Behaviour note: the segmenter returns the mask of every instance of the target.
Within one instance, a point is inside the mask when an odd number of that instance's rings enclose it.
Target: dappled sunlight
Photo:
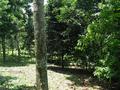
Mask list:
[[[18,67],[22,66],[25,66],[31,64],[35,64],[35,58],[31,58],[27,56],[21,56],[19,57],[15,55],[14,56],[10,55],[6,57],[6,62],[2,62],[2,58],[0,57],[1,62],[0,60],[0,66],[3,67],[15,67],[20,66]]]
[[[88,75],[89,76],[87,76],[83,74],[79,75],[72,75],[69,77],[66,78],[71,81],[73,84],[73,88],[74,86],[75,90],[103,90],[103,88],[99,83],[97,79],[96,79],[96,83],[94,83],[95,81],[91,79],[94,79]]]
[[[62,90],[120,90],[120,0],[0,0],[0,90]]]
[[[35,65],[29,65],[29,66],[15,67],[0,67],[0,72],[2,76],[3,74],[4,78],[5,76],[12,77],[17,77],[15,79],[11,79],[9,83],[8,84],[8,88],[13,88],[13,90],[14,90],[15,87],[19,87],[24,85],[25,88],[25,86],[28,87],[35,86]],[[24,90],[23,88],[22,90]]]
[[[49,84],[50,90],[104,90],[103,84],[101,84],[97,78],[95,78],[88,73],[90,72],[85,72],[83,69],[82,73],[80,69],[76,69],[66,68],[62,69],[61,67],[55,67],[57,66],[53,67],[49,66],[48,69],[48,73],[49,71],[48,75],[49,81],[48,80]]]
[[[83,74],[79,74],[78,69],[76,73],[75,69],[63,69],[59,67],[56,67],[58,68],[52,66],[51,68],[49,64],[48,66],[48,76],[49,90],[102,90],[102,88],[98,83],[97,79],[92,78],[89,73],[88,75],[85,75],[83,71]],[[14,88],[23,88],[22,90],[24,90],[24,88],[27,88],[25,90],[34,90],[35,86],[36,79],[35,68],[35,64],[29,64],[31,65],[24,66],[20,67],[22,66],[14,67],[0,67],[0,72],[2,76],[1,78],[4,80],[4,77],[10,77],[7,79],[7,83],[6,87],[8,88],[11,88],[13,90],[17,90]],[[87,85],[85,85],[85,81],[89,81],[87,83]],[[1,85],[4,87],[6,86]],[[30,87],[34,87],[32,88]],[[86,89],[87,88],[89,89]]]

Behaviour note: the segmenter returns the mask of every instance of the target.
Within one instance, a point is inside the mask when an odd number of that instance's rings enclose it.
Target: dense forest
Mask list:
[[[120,66],[119,68],[120,62],[120,0],[49,0],[45,3],[47,1],[41,0],[0,0],[0,90],[60,90],[119,90],[120,88],[119,83],[120,85]],[[58,84],[57,88],[51,86],[57,86],[52,84],[59,82],[61,76],[58,75],[63,74],[66,81],[68,75],[74,76],[68,79],[72,82],[74,79],[74,84],[71,89],[69,84],[68,86],[69,89],[64,89],[66,86]],[[27,71],[27,75],[35,75],[30,77],[26,79],[33,78],[32,77],[37,79],[25,81],[27,79],[20,81],[18,80],[16,85],[17,73],[22,79],[26,74]],[[90,82],[90,78],[94,78],[94,85],[96,84],[103,88],[96,89],[92,88],[92,89],[88,87]],[[90,77],[86,80],[81,77],[86,76],[86,75]],[[65,83],[63,77],[61,82]],[[82,84],[85,89],[77,87],[82,87]],[[22,73],[26,73],[23,76],[22,77]],[[52,79],[56,78],[56,80],[50,80]],[[15,77],[11,77],[15,75]],[[28,85],[26,84],[31,83]]]
[[[120,2],[119,0],[113,1],[115,0],[104,0],[106,1],[98,0],[86,0],[88,1],[82,0],[58,0],[60,1],[54,0],[49,0],[49,4],[48,2],[46,17],[47,15],[47,20],[48,26],[47,24],[48,42],[49,62],[52,62],[60,64],[60,60],[61,62],[62,67],[67,66],[71,65],[69,64],[76,65],[81,68],[88,69],[93,69],[93,74],[99,78],[100,79],[104,79],[111,81],[113,78],[119,81],[120,70],[119,69],[120,61],[119,63],[120,57],[119,58],[120,50],[119,49],[120,45],[120,10],[119,12],[120,6]]]

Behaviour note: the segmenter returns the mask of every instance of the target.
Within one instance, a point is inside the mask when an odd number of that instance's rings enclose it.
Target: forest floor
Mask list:
[[[50,65],[48,65],[48,76],[49,90],[107,90],[103,88],[99,81],[94,78],[89,74],[85,73],[84,71],[80,71],[76,69],[69,69],[67,68],[63,69],[59,67],[55,67]],[[34,90],[36,78],[35,71],[35,64],[28,64],[30,65],[16,66],[5,66],[7,65],[0,66],[0,90]],[[8,87],[10,89],[7,89]],[[6,89],[4,89],[5,87]]]

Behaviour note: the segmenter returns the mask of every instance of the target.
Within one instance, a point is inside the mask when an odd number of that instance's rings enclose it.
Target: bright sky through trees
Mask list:
[[[32,11],[33,11],[33,5],[34,4],[30,3]],[[49,0],[44,0],[44,5],[48,3],[46,2]],[[23,9],[23,11],[24,11],[24,10]]]
[[[44,4],[47,4],[47,0],[44,0]]]

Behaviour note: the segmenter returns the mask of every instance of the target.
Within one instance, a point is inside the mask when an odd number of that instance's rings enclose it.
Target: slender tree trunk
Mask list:
[[[1,55],[2,49],[2,45],[0,43],[0,57]],[[1,41],[0,40],[0,42],[1,42]]]
[[[11,54],[13,57],[14,53],[14,41],[12,37],[11,39],[11,46],[12,54]]]
[[[16,36],[17,48],[18,53],[18,57],[20,57],[20,52],[21,54],[20,50],[19,41],[18,37],[19,38],[18,34],[17,32]]]
[[[36,62],[36,76],[37,90],[48,90],[48,85],[47,72],[47,68],[46,63],[47,65],[46,61],[47,63],[46,56],[46,38],[44,24],[44,0],[33,0],[34,10],[34,17],[33,22],[34,20],[33,24],[34,22],[35,37],[35,46]]]
[[[64,54],[62,50],[61,59],[61,65],[63,69],[64,67]]]
[[[5,40],[5,36],[6,35],[2,36],[2,46],[3,58],[3,62],[7,61],[6,60],[6,53]]]

